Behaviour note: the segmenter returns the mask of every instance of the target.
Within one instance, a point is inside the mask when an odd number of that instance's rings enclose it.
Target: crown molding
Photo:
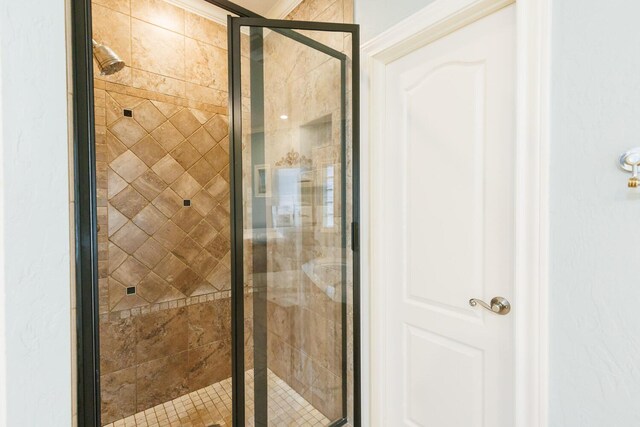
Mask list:
[[[190,12],[211,20],[225,26],[227,25],[227,17],[229,13],[225,10],[221,8],[202,0],[164,0],[168,3],[172,4]]]
[[[228,11],[202,0],[164,0],[167,2],[183,9],[211,20],[222,25],[226,26]],[[303,0],[278,0],[269,10],[266,14],[266,18],[277,19],[285,19]]]
[[[277,19],[283,19],[287,17],[303,0],[278,0],[269,10],[266,14],[266,18]]]

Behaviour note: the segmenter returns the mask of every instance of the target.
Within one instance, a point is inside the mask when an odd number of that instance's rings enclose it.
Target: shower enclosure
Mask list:
[[[123,287],[125,298],[135,298],[148,278],[174,289],[168,309],[203,313],[198,304],[230,295],[228,323],[202,315],[195,327],[197,338],[230,334],[231,367],[229,379],[200,377],[184,391],[230,388],[231,402],[225,402],[234,426],[343,425],[360,426],[359,308],[358,79],[358,26],[347,24],[265,19],[226,0],[205,0],[228,11],[228,141],[225,115],[219,111],[196,121],[186,133],[179,124],[190,109],[149,100],[127,107],[132,98],[107,91],[129,118],[114,118],[107,132],[120,133],[118,122],[148,114],[152,104],[163,114],[147,130],[147,137],[165,147],[160,132],[167,122],[174,125],[199,152],[197,135],[212,135],[218,147],[215,160],[205,150],[184,169],[201,182],[200,186],[182,183],[190,178],[169,178],[163,164],[175,160],[182,164],[181,151],[167,149],[148,163],[149,177],[155,173],[180,195],[181,208],[173,208],[146,183],[138,183],[147,172],[128,177],[124,170],[121,192],[108,202],[125,212],[132,197],[144,200],[119,232],[108,235],[128,272],[141,264],[145,278]],[[74,60],[77,210],[76,214],[78,327],[78,405],[80,426],[97,426],[101,424],[101,368],[105,367],[104,343],[98,342],[106,315],[100,316],[98,212],[100,173],[97,169],[93,125],[90,12],[87,1],[74,3]],[[212,195],[218,207],[198,215],[199,225],[184,226],[192,201],[200,194],[209,201]],[[138,324],[137,331],[145,334],[146,346],[156,346],[157,358],[164,355],[157,328]],[[159,242],[165,258],[150,266],[139,252],[152,242]],[[212,263],[221,266],[228,262],[230,278],[216,268],[200,272],[196,260],[221,253]],[[161,300],[148,306],[144,293],[138,308],[131,309],[132,316],[164,310]],[[157,369],[172,370],[173,378],[181,375],[178,367],[155,359],[137,367],[138,372],[154,362]],[[191,320],[187,317],[189,336],[185,338],[185,360],[190,364],[192,355],[206,347],[191,350]],[[145,228],[146,209],[162,220],[162,226]],[[138,139],[123,147],[119,156],[137,156]],[[110,265],[119,286],[131,276]],[[134,226],[139,225],[140,243],[128,249]],[[205,240],[200,231],[213,225],[215,238]],[[118,175],[119,158],[108,164],[109,172]],[[220,291],[213,296],[204,293],[212,286]],[[148,408],[139,403],[136,410],[141,414]],[[118,323],[119,333],[130,324]],[[144,388],[154,387],[153,381],[145,381]],[[174,331],[171,340],[184,339]],[[160,321],[177,322],[167,315]],[[215,171],[206,171],[206,165],[215,165]],[[196,272],[183,280],[186,270]],[[151,393],[157,402],[162,393]],[[218,155],[229,153],[224,162]],[[183,309],[179,298],[186,296]],[[174,233],[167,224],[176,224]],[[171,239],[180,234],[180,243]]]
[[[270,397],[278,393],[278,384],[269,380],[272,373],[286,382],[324,415],[324,425],[341,425],[353,418],[354,372],[354,271],[354,257],[357,208],[353,168],[358,162],[354,157],[352,96],[354,87],[351,54],[358,43],[353,26],[250,18],[229,18],[233,123],[233,191],[234,292],[236,312],[243,312],[249,300],[252,314],[249,322],[238,322],[243,316],[235,317],[234,340],[251,337],[246,347],[235,346],[235,378],[246,377],[247,385],[239,384],[233,399],[237,402],[236,425],[243,425],[243,418],[255,418],[256,425],[284,425],[279,414],[269,410]],[[242,61],[241,51],[249,51],[249,59]],[[253,403],[242,411],[242,399]],[[237,361],[250,360],[244,367]]]

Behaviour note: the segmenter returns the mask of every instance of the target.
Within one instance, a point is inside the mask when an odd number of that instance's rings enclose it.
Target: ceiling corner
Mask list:
[[[269,10],[266,14],[266,17],[272,19],[283,19],[291,13],[303,0],[277,0],[274,4]]]

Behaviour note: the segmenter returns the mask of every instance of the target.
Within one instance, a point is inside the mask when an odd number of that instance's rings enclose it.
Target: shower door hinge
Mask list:
[[[359,224],[355,222],[351,222],[351,248],[354,252],[359,250]]]

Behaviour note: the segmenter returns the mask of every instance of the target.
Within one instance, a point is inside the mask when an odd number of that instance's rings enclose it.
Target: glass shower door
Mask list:
[[[354,139],[354,124],[357,120],[353,99],[357,86],[357,60],[352,57],[357,40],[357,26],[245,18],[230,18],[233,168],[232,177],[234,335],[234,401],[237,411],[235,425],[263,426],[316,425],[360,425],[354,402],[358,400],[357,323],[358,277],[357,226],[357,143]]]

